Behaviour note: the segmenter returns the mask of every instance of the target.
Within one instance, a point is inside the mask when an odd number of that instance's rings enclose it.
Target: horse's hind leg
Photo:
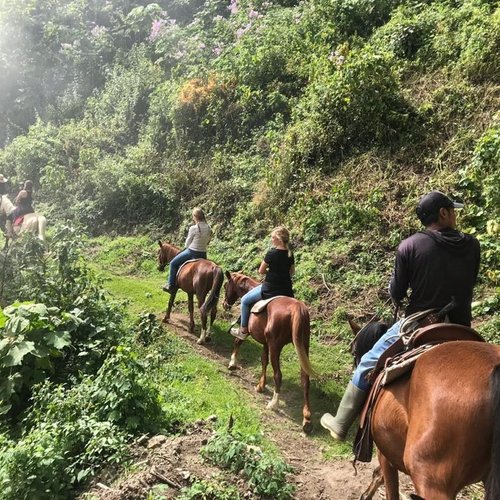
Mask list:
[[[272,400],[268,403],[267,408],[273,410],[278,408],[279,400],[279,396],[282,380],[282,373],[280,367],[280,359],[281,347],[278,348],[277,346],[269,345],[269,351],[271,363],[274,373],[274,378],[275,386]]]
[[[177,291],[175,289],[170,295],[165,315],[163,321],[163,323],[168,323],[169,321],[171,312],[174,302]]]
[[[207,322],[208,314],[205,308],[202,306],[206,298],[197,294],[198,306],[200,312],[201,320],[201,329],[200,336],[197,342],[199,344],[205,343],[207,334]],[[194,320],[193,322],[193,330],[194,328]]]
[[[267,367],[269,360],[269,347],[267,343],[263,343],[263,349],[261,357],[262,365],[261,378],[260,376],[259,382],[255,388],[256,392],[262,393],[264,391],[266,383],[266,375]]]
[[[207,333],[207,339],[208,341],[211,337],[212,333],[212,326],[216,318],[217,312],[217,302],[212,308],[210,312],[210,314],[209,325]]]
[[[239,352],[240,347],[243,341],[239,339],[235,338],[233,346],[233,350],[228,368],[230,370],[236,370],[237,368],[237,360]]]
[[[360,500],[372,500],[378,489],[384,482],[384,481],[380,464],[373,472],[372,479],[371,483],[365,492],[361,495]]]

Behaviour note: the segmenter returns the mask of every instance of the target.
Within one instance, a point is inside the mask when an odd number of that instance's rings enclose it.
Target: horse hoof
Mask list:
[[[165,324],[169,323],[169,318],[164,318],[162,321],[162,323],[166,323]]]
[[[313,430],[313,426],[311,421],[309,421],[304,423],[303,424],[302,429],[305,434],[311,434],[312,430]]]
[[[205,342],[205,340],[200,338],[197,340],[197,344],[200,345],[204,344]]]
[[[272,401],[267,404],[266,409],[271,410],[277,410],[278,405],[274,403]]]
[[[233,364],[229,364],[228,367],[228,368],[230,371],[234,371],[237,370],[237,365]]]
[[[255,391],[258,393],[262,393],[264,392],[264,388],[259,385],[258,384],[255,388]]]

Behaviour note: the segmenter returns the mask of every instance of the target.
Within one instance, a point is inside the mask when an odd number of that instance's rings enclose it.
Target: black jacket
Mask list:
[[[478,240],[470,235],[464,234],[452,229],[440,230],[442,231],[427,230],[416,233],[403,241],[398,248],[394,271],[390,284],[390,295],[396,301],[400,301],[406,296],[407,290],[411,288],[409,304],[406,310],[406,315],[432,308],[443,308],[454,296],[458,306],[449,313],[450,321],[464,325],[470,326],[471,320],[471,307],[473,288],[477,278],[480,260],[480,248]]]

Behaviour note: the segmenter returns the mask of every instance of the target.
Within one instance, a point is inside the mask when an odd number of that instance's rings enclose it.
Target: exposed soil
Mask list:
[[[262,395],[254,392],[257,379],[249,370],[242,368],[227,374],[254,398],[262,409],[261,416],[267,438],[275,442],[283,457],[293,466],[295,472],[288,480],[296,486],[295,498],[299,500],[357,500],[370,484],[373,471],[378,464],[375,458],[371,464],[360,463],[353,467],[352,461],[344,459],[326,461],[322,455],[321,445],[304,435],[298,422],[289,415],[291,409],[287,403],[287,410],[266,411]],[[113,500],[146,499],[152,488],[161,486],[161,495],[166,498],[175,498],[181,487],[188,486],[195,479],[221,478],[237,486],[244,498],[252,498],[251,492],[247,491],[243,478],[218,469],[203,461],[199,452],[212,433],[210,421],[195,423],[185,435],[169,438],[161,436],[140,440],[132,447],[137,470],[112,488],[97,482],[90,491],[94,498]],[[169,328],[188,341],[201,354],[226,367],[229,358],[227,353],[216,352],[213,346],[199,346],[196,342],[197,336],[187,332],[188,320],[184,315],[173,313]],[[402,499],[407,499],[412,489],[410,478],[400,474]],[[375,494],[374,499],[385,499],[383,487]],[[460,498],[473,498],[467,495]]]

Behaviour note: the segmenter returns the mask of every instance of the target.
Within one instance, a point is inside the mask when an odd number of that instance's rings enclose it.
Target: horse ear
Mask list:
[[[357,323],[352,320],[348,318],[348,322],[354,335],[355,335],[359,332],[361,328]]]
[[[225,271],[225,274],[228,280],[230,281],[232,280],[231,273],[229,271]]]
[[[159,246],[162,247],[162,243],[161,240],[158,240]]]

